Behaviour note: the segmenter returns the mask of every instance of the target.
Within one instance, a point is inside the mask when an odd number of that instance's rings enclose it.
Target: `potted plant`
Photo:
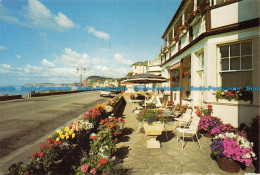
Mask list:
[[[205,109],[203,106],[194,106],[195,111],[196,109],[195,113],[198,117],[207,116],[213,115],[212,114],[213,112],[212,105],[207,105]]]
[[[160,142],[156,140],[157,135],[161,135],[164,128],[164,123],[166,120],[166,118],[162,110],[152,109],[144,109],[146,110],[141,110],[137,118],[139,121],[143,123],[144,128],[146,135],[150,136],[149,137],[149,140],[147,140],[147,148],[159,148],[161,147]]]
[[[219,118],[211,116],[203,116],[202,118],[201,116],[198,127],[199,132],[203,134],[205,137],[212,138],[211,131],[213,129],[216,127],[217,127],[222,124],[221,120]]]
[[[131,99],[132,101],[135,97],[134,94],[130,94],[129,96]]]
[[[253,147],[253,142],[249,142],[245,137],[240,134],[235,134],[232,132],[227,132],[225,133],[216,135],[213,139],[213,141],[210,147],[211,147],[212,155],[213,158],[217,159],[218,164],[219,168],[226,172],[235,173],[239,172],[241,163],[243,165],[249,166],[253,161],[257,159],[252,147]]]
[[[187,33],[187,27],[186,29],[185,25],[181,25],[181,26],[177,31],[177,36],[178,34],[180,38],[181,37],[185,34]]]
[[[230,91],[226,90],[219,90],[215,93],[217,101],[223,103],[227,103],[244,104],[250,104],[253,98],[253,96],[252,92],[247,91],[242,89],[241,91],[231,90]]]
[[[193,10],[192,17],[193,15],[193,20],[192,20],[190,25],[192,26],[198,22],[201,17],[202,12],[199,6],[197,6],[196,10]]]

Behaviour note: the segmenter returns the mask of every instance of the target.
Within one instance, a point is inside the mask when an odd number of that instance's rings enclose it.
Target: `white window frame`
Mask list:
[[[254,60],[253,56],[253,52],[254,48],[253,42],[250,38],[250,40],[236,41],[228,42],[220,44],[217,45],[217,57],[219,73],[218,79],[219,83],[218,83],[221,87],[222,85],[222,77],[221,73],[232,72],[238,72],[249,71],[253,71],[253,60]],[[239,43],[240,45],[240,70],[234,70],[222,71],[221,61],[221,57],[220,48],[221,46],[225,46],[229,45],[229,46],[234,44],[238,44]],[[241,44],[244,43],[248,43],[246,42],[251,42],[252,46],[251,57],[252,55],[252,68],[250,69],[242,69],[241,71]],[[230,46],[229,48],[229,70],[230,68]]]
[[[252,40],[248,40],[246,41],[242,41],[234,42],[218,45],[218,53],[219,69],[220,69],[219,72],[230,72],[247,71],[253,71],[253,44]],[[251,42],[252,49],[251,51],[251,55],[243,55],[243,57],[246,56],[251,56],[252,58],[252,68],[250,69],[242,69],[241,66],[242,68],[241,57],[242,57],[241,54],[241,47],[242,43],[249,43],[247,42]],[[235,56],[240,58],[240,69],[235,70],[231,70],[230,67],[231,66],[230,61],[231,58],[235,58],[236,57],[231,57],[230,54],[230,46],[234,44],[239,44],[240,46],[240,52],[239,56]],[[229,46],[229,54],[228,58],[221,58],[220,47],[222,47],[223,46]],[[221,60],[223,59],[229,59],[229,70],[222,70]]]

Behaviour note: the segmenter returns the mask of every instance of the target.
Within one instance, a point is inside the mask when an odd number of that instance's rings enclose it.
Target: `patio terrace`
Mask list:
[[[183,150],[182,151],[181,144],[181,140],[177,141],[177,133],[174,129],[174,122],[167,123],[167,127],[168,141],[166,138],[165,132],[157,138],[161,141],[161,149],[150,149],[146,148],[146,139],[143,133],[138,133],[138,127],[139,123],[136,118],[136,114],[131,111],[133,104],[128,102],[125,108],[123,116],[125,117],[126,123],[125,127],[126,133],[119,141],[117,145],[119,152],[122,151],[122,155],[121,155],[124,159],[122,164],[123,168],[130,170],[130,174],[138,175],[147,174],[145,175],[175,174],[231,174],[221,170],[218,166],[216,161],[210,157],[211,152],[210,149],[211,139],[199,135],[199,139],[201,146],[201,150],[196,141],[188,141]],[[240,169],[240,172],[236,174],[253,173],[255,170],[252,164],[244,170]],[[129,101],[126,96],[126,101]]]

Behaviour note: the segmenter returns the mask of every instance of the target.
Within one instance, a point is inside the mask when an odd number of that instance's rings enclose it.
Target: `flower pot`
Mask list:
[[[196,24],[199,20],[201,17],[201,15],[197,16],[192,20],[193,21],[189,24],[192,26]]]
[[[176,43],[176,41],[172,41],[171,46],[170,44],[171,47],[175,45]]]
[[[250,101],[239,100],[237,101],[238,100],[233,100],[233,99],[230,101],[226,99],[218,99],[217,101],[221,103],[234,104],[249,104],[252,102]]]
[[[154,122],[151,124],[149,124],[145,122],[144,124],[144,128],[146,135],[161,135],[164,128],[164,123],[158,122]]]
[[[217,162],[220,169],[227,172],[232,173],[238,173],[240,169],[240,164],[233,160],[229,159],[225,159],[221,157],[217,157]]]
[[[209,138],[213,138],[213,136],[209,133],[204,133],[203,136]]]
[[[161,146],[160,142],[156,140],[156,137],[159,135],[161,135],[164,128],[164,123],[158,122],[153,122],[152,124],[144,123],[144,129],[147,136],[148,134],[149,138],[147,141],[147,148],[161,148]]]
[[[179,36],[180,37],[184,36],[187,32],[187,29],[183,29]]]

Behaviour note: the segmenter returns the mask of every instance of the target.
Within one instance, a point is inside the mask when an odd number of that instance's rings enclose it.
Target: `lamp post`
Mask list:
[[[82,65],[79,71],[79,68],[77,68],[77,72],[81,71],[80,72],[80,86],[82,86]],[[86,69],[84,67],[83,70],[84,72],[83,73],[87,72],[86,71]]]

